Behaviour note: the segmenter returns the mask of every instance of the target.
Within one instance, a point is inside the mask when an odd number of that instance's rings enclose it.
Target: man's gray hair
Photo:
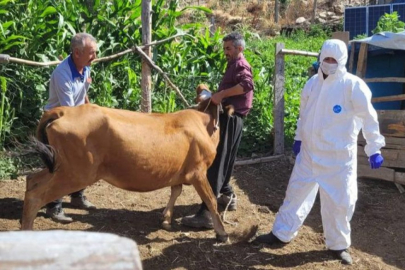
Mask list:
[[[236,32],[232,33],[231,33],[225,36],[223,39],[224,42],[228,41],[232,41],[234,46],[236,47],[241,46],[244,50],[245,46],[245,41],[242,35]]]
[[[74,50],[74,49],[78,49],[81,51],[82,51],[86,44],[87,39],[88,40],[91,42],[92,42],[96,43],[96,39],[90,34],[86,33],[78,33],[74,35],[71,41],[71,52],[75,51]]]

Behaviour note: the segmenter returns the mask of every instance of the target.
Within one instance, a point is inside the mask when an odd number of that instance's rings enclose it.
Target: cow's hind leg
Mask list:
[[[173,212],[174,205],[177,198],[178,198],[182,191],[182,185],[171,186],[171,195],[168,203],[164,211],[163,212],[163,216],[162,227],[167,230],[171,230],[171,224]]]
[[[43,205],[42,201],[41,196],[36,196],[38,192],[36,192],[37,187],[45,185],[51,179],[53,175],[49,172],[47,168],[41,171],[33,174],[28,175],[26,181],[26,191],[24,201],[23,213],[21,223],[21,230],[33,230],[33,223],[36,216],[39,210]]]
[[[21,229],[24,230],[32,230],[33,228],[33,223],[40,208],[42,207],[40,199],[32,198],[27,198],[27,193],[24,200],[23,215],[22,214]]]
[[[42,171],[27,179],[27,190],[25,194],[23,215],[22,220],[22,230],[32,230],[33,226],[33,222],[39,209],[46,204],[73,192],[80,190],[93,183],[92,182],[76,181],[72,181],[70,176],[67,174],[59,171],[53,174]],[[89,177],[85,179],[91,179]]]
[[[225,230],[224,226],[222,222],[219,214],[217,210],[217,201],[215,196],[210,186],[207,178],[204,172],[198,176],[198,180],[193,183],[193,185],[201,198],[208,208],[211,214],[213,222],[213,226],[216,233],[216,237],[219,241],[224,242],[228,242],[228,235]]]

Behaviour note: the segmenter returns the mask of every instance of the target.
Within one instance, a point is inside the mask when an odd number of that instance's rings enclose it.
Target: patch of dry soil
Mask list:
[[[389,182],[368,180],[359,180],[359,198],[356,211],[352,221],[352,243],[351,251],[355,264],[351,266],[343,266],[325,250],[320,215],[320,206],[318,200],[296,239],[288,245],[279,249],[273,249],[263,246],[254,246],[243,240],[256,225],[260,233],[269,231],[277,211],[282,202],[292,167],[288,160],[284,159],[262,164],[237,167],[234,173],[233,183],[238,199],[238,211],[226,213],[226,231],[232,235],[232,244],[216,244],[214,230],[198,231],[179,225],[179,218],[197,211],[200,200],[194,189],[188,186],[183,188],[183,192],[176,203],[174,215],[175,220],[172,231],[166,231],[160,228],[161,213],[169,199],[170,189],[168,188],[148,193],[135,193],[118,189],[104,182],[99,182],[86,189],[86,195],[99,208],[91,212],[71,208],[66,197],[65,210],[76,221],[67,225],[58,224],[45,217],[44,210],[40,211],[34,225],[36,230],[58,229],[92,231],[113,233],[130,238],[136,241],[139,247],[144,269],[306,269],[405,269],[405,194],[401,195],[393,184]],[[19,230],[19,221],[22,211],[25,180],[0,181],[0,231]]]

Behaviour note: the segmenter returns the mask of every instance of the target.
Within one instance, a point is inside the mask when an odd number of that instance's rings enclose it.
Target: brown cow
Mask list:
[[[206,176],[207,169],[214,160],[219,137],[217,118],[218,107],[207,99],[199,104],[199,109],[206,112],[189,109],[167,114],[149,114],[101,107],[96,105],[87,104],[76,107],[59,107],[45,112],[41,119],[37,130],[36,149],[48,168],[27,177],[27,187],[25,195],[22,222],[22,229],[28,230],[33,228],[33,222],[40,208],[47,203],[63,196],[84,188],[102,179],[117,187],[132,191],[145,192],[171,186],[171,197],[163,213],[163,227],[170,227],[174,204],[182,189],[182,184],[192,184],[201,198],[207,205],[212,215],[214,228],[218,240],[226,242],[228,237],[217,210],[217,202]]]

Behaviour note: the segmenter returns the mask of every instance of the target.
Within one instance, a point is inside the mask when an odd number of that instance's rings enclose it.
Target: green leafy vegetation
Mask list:
[[[399,20],[399,16],[396,10],[394,12],[390,14],[386,13],[382,16],[380,18],[378,22],[377,23],[377,27],[371,32],[374,34],[382,32],[387,31],[395,33],[399,32],[404,31],[404,29],[405,23]]]
[[[354,40],[358,40],[363,39],[368,37],[368,35],[366,34],[360,34],[356,36],[355,35]]]
[[[16,178],[18,169],[16,164],[16,160],[11,157],[4,154],[5,153],[0,153],[0,179]]]
[[[5,0],[0,2],[0,52],[14,57],[38,61],[53,61],[68,55],[71,37],[77,32],[88,32],[97,38],[99,49],[98,57],[108,56],[141,44],[141,0],[91,1],[70,0],[66,1]],[[188,7],[178,10],[178,1],[155,0],[153,4],[152,31],[152,40],[160,40],[182,32],[188,34],[165,43],[153,47],[153,60],[179,88],[189,103],[193,103],[196,85],[206,83],[212,91],[216,90],[227,64],[222,52],[222,39],[225,33],[220,27],[211,35],[206,16],[212,11],[202,7]],[[272,149],[273,107],[273,84],[275,44],[282,41],[288,49],[302,50],[315,52],[319,51],[322,43],[329,33],[315,26],[307,33],[299,31],[289,37],[279,37],[272,39],[263,39],[248,27],[238,26],[237,30],[245,36],[247,43],[245,55],[252,67],[255,85],[255,93],[253,109],[245,121],[244,133],[239,154],[245,157],[254,154],[270,154]],[[5,152],[12,148],[14,139],[24,142],[29,134],[33,134],[47,100],[50,75],[55,67],[35,67],[11,63],[0,65],[1,98],[0,145]],[[139,111],[141,102],[141,57],[134,52],[108,62],[97,63],[92,66],[92,85],[89,94],[91,102],[104,106]],[[307,79],[307,69],[315,59],[310,57],[296,56],[286,56],[286,77],[285,91],[286,107],[285,130],[287,145],[291,143],[294,133],[296,120],[298,116],[300,92]],[[171,112],[186,108],[181,100],[157,72],[152,71],[152,111],[157,112]],[[11,177],[25,162],[3,155],[0,159],[0,167],[9,168],[1,172],[0,178]]]

